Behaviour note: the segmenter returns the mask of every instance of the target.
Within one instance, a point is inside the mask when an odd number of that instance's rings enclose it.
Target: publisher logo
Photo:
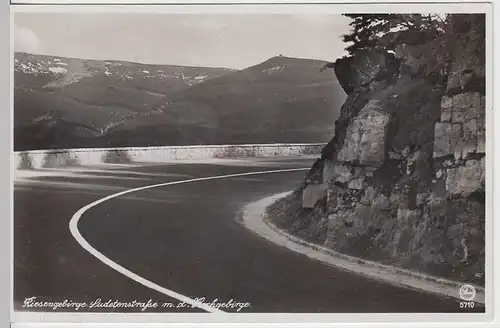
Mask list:
[[[474,300],[475,296],[476,296],[476,292],[475,288],[471,285],[470,284],[466,284],[462,286],[459,291],[460,298],[466,301],[470,301]]]

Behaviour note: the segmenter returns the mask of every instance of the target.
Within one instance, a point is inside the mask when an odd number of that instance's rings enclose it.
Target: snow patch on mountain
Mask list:
[[[279,65],[261,71],[264,73],[268,73],[269,75],[273,75],[271,74],[282,72],[285,67],[284,65]]]
[[[48,70],[53,73],[56,74],[66,74],[68,70],[66,68],[60,67],[49,67]]]
[[[190,86],[203,82],[211,78],[218,77],[223,74],[224,69],[220,69],[220,73],[214,74],[210,72],[211,68],[200,68],[176,66],[170,66],[160,67],[153,65],[140,64],[125,62],[103,61],[97,61],[81,59],[60,57],[55,57],[22,53],[15,53],[14,70],[19,73],[29,74],[35,76],[45,76],[54,78],[45,87],[61,87],[68,84],[77,82],[84,77],[90,77],[94,75],[102,75],[110,77],[116,77],[124,81],[139,79],[157,79],[160,81],[173,81],[177,80]],[[227,69],[229,72],[234,70]]]
[[[15,71],[16,71],[28,74],[38,75],[46,73],[48,73],[44,71],[40,71],[37,67],[37,66],[30,62],[22,63],[17,62],[15,66]]]

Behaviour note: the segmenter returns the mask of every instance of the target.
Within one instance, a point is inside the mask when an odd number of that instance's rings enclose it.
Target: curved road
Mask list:
[[[275,245],[245,229],[237,220],[239,211],[248,203],[273,194],[294,189],[303,178],[305,171],[297,171],[235,177],[186,183],[141,190],[108,200],[84,212],[77,226],[81,235],[99,252],[124,268],[162,287],[194,299],[202,298],[209,303],[213,301],[251,303],[240,312],[289,312],[304,313],[369,312],[484,312],[484,307],[462,310],[457,300],[390,285],[335,268]],[[137,187],[196,178],[239,173],[293,168],[310,167],[312,159],[287,159],[254,159],[250,161],[229,161],[225,163],[172,164],[113,167],[94,171],[76,172],[63,176],[59,174],[16,179],[14,193],[14,297],[16,310],[35,310],[22,305],[26,298],[36,297],[38,301],[70,301],[91,303],[96,300],[143,301],[177,304],[181,301],[144,286],[107,266],[84,249],[71,235],[68,225],[71,218],[80,208],[111,194]],[[147,312],[205,312],[199,308],[159,306]],[[114,309],[98,307],[78,311],[133,312],[141,309]]]

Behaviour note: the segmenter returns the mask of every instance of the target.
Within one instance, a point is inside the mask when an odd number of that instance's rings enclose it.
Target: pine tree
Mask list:
[[[344,14],[344,16],[351,18],[353,21],[349,24],[353,31],[349,34],[343,35],[343,41],[351,44],[345,49],[352,55],[367,50],[380,48],[390,50],[394,41],[394,35],[402,35],[414,32],[433,32],[438,33],[442,31],[441,26],[443,23],[442,19],[437,15],[430,14],[426,15],[416,14]]]
[[[375,48],[378,45],[377,34],[390,29],[390,24],[392,20],[394,20],[396,15],[390,14],[345,14],[343,15],[354,20],[349,24],[353,29],[352,33],[350,34],[343,35],[343,41],[347,43],[353,43],[345,49],[352,55],[356,53]]]

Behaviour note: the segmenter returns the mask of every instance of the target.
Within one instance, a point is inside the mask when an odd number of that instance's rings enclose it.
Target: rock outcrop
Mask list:
[[[372,82],[390,79],[391,77],[396,76],[399,69],[400,63],[398,59],[393,55],[387,52],[374,49],[353,57],[346,57],[338,59],[335,63],[335,73],[339,82],[346,93],[349,94],[361,86],[369,86]]]
[[[298,236],[348,254],[392,264],[448,278],[484,285],[485,233],[485,46],[485,15],[453,15],[444,35],[419,44],[406,44],[403,39],[396,48],[395,55],[370,52],[337,61],[335,68],[339,81],[348,94],[335,128],[335,136],[322,152],[301,188],[269,208],[270,218],[279,226]],[[298,206],[305,200],[308,206]]]

